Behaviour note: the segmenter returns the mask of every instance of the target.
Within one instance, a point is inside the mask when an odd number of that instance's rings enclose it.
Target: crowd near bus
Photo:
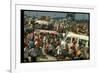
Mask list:
[[[48,61],[55,61],[53,60],[60,61],[77,60],[86,60],[90,58],[89,49],[89,35],[88,26],[88,22],[82,21],[84,22],[80,21],[77,22],[73,21],[69,22],[68,20],[65,21],[64,19],[60,20],[51,20],[47,21],[43,20],[34,19],[30,17],[29,18],[25,18],[24,21],[24,48],[20,48],[24,50],[24,60],[22,61],[27,62],[35,62]],[[41,59],[45,59],[46,60],[41,60]],[[50,60],[50,56],[52,59]]]

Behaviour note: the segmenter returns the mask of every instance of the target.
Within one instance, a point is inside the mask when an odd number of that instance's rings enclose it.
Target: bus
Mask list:
[[[89,36],[82,35],[76,34],[72,32],[68,32],[66,37],[65,40],[68,44],[70,46],[72,44],[73,38],[77,41],[76,45],[80,46],[80,44],[85,46],[83,47],[89,48]]]

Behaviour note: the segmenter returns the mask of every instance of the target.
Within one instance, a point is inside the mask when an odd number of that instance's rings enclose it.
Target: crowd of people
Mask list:
[[[78,41],[74,38],[73,37],[72,42],[69,47],[67,39],[65,42],[65,39],[67,35],[66,33],[65,35],[65,31],[67,32],[69,31],[73,31],[71,30],[64,30],[65,26],[64,28],[63,23],[61,26],[59,25],[54,26],[53,31],[49,30],[46,29],[43,33],[43,30],[42,32],[40,31],[45,29],[40,28],[42,29],[36,29],[33,25],[35,24],[30,23],[30,25],[27,23],[26,25],[25,23],[25,27],[27,25],[31,26],[31,28],[28,28],[24,27],[24,49],[22,48],[24,51],[24,62],[38,62],[42,61],[38,58],[43,58],[47,60],[45,61],[49,61],[48,58],[49,58],[48,55],[55,58],[55,59],[59,61],[72,60],[80,60],[89,59],[89,48],[87,47],[85,47],[85,45],[81,43],[80,42],[78,46],[77,43]],[[87,30],[86,29],[85,25],[83,30]],[[76,26],[80,28],[80,25],[78,25]],[[80,31],[80,29],[77,29],[77,31]],[[72,29],[72,26],[71,27]]]
[[[72,22],[71,21],[68,25],[67,30],[75,33],[78,34],[89,36],[89,23],[86,21],[87,22],[83,21],[85,22],[79,21],[74,22],[76,21]]]
[[[70,21],[68,22],[67,20],[63,19],[62,20],[60,19],[58,20],[54,19],[50,21],[51,20],[47,21],[49,23],[47,24],[40,24],[42,23],[39,24],[40,23],[35,23],[35,19],[30,18],[26,18],[24,22],[25,28],[31,28],[36,29],[36,28],[40,29],[51,30],[56,31],[60,33],[66,33],[66,31],[68,31],[76,33],[76,34],[80,34],[84,35],[89,36],[89,22],[87,21]],[[42,22],[42,20],[40,21]],[[27,26],[27,24],[28,24],[28,25]]]

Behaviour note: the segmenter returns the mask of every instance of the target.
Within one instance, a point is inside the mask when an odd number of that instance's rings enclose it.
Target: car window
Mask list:
[[[71,37],[67,37],[66,41],[67,43],[71,43]]]
[[[87,40],[79,39],[79,46],[84,46],[84,48],[87,42]]]

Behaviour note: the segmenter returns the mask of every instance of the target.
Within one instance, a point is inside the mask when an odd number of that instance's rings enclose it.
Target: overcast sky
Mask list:
[[[33,18],[33,16],[37,17],[38,15],[38,17],[43,16],[50,16],[51,18],[58,17],[64,17],[69,13],[65,12],[67,13],[59,12],[48,12],[40,11],[42,12],[38,11],[24,11],[24,14],[28,16],[32,16]],[[78,13],[75,14],[75,19],[81,20],[84,19],[89,19],[89,18],[88,14]]]

